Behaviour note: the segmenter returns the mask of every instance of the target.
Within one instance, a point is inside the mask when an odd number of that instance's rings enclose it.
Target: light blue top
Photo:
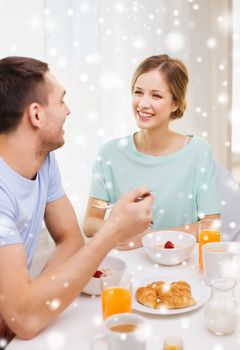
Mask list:
[[[153,191],[154,196],[153,211],[154,230],[158,229],[171,228],[188,224],[198,221],[202,214],[218,214],[220,211],[218,170],[209,145],[206,141],[196,136],[191,136],[191,140],[185,147],[178,151],[166,156],[153,156],[142,153],[137,150],[134,141],[133,135],[113,140],[102,146],[94,165],[90,196],[96,198],[109,201],[115,203],[121,195],[138,186],[147,185],[149,189]]]
[[[50,153],[46,158],[43,164],[37,174],[35,180],[30,180],[20,175],[7,165],[5,161],[0,156],[0,247],[12,244],[22,243],[24,245],[28,259],[28,267],[30,268],[34,251],[35,251],[42,225],[46,204],[59,198],[64,195],[64,191],[62,187],[60,175],[57,163],[54,154]]]

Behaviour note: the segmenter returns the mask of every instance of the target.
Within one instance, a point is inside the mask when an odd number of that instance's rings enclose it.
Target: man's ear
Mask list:
[[[29,120],[32,125],[32,126],[37,128],[41,126],[42,120],[42,110],[41,106],[37,103],[32,103],[28,108]]]

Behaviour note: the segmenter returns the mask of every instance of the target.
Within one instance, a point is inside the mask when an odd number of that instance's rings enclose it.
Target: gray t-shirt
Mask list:
[[[0,247],[8,245],[21,243],[24,245],[28,259],[28,267],[30,268],[33,256],[39,237],[42,225],[46,204],[59,198],[65,194],[61,183],[61,179],[57,163],[55,158],[54,153],[49,153],[34,180],[30,180],[21,176],[17,173],[0,157]]]

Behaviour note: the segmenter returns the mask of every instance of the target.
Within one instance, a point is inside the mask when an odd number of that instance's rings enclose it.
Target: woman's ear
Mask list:
[[[179,107],[179,105],[177,101],[175,100],[173,100],[172,103],[172,113],[176,112]]]
[[[32,126],[37,128],[40,127],[42,120],[42,110],[41,106],[37,103],[32,103],[28,108],[29,120],[32,125]]]

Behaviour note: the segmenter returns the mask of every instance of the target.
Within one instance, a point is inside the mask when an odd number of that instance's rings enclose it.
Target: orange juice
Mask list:
[[[103,318],[105,319],[110,316],[114,314],[126,312],[131,312],[132,310],[132,301],[131,290],[118,287],[111,287],[103,290],[102,291],[102,300]]]
[[[220,240],[220,234],[219,230],[209,229],[200,229],[199,236],[199,267],[201,272],[203,271],[203,267],[202,252],[202,246],[207,243],[214,242],[219,242]]]
[[[183,350],[183,343],[181,338],[177,337],[168,337],[164,339],[163,350]]]
[[[177,344],[173,344],[171,345],[165,345],[163,348],[163,350],[182,350],[183,349],[182,346],[181,346]]]

